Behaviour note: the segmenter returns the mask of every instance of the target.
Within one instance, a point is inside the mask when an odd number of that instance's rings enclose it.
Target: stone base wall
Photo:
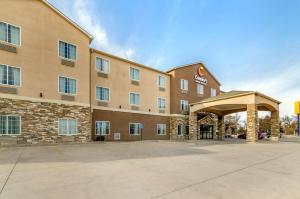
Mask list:
[[[28,144],[47,143],[52,143],[73,141],[78,142],[86,142],[90,140],[91,136],[91,117],[90,108],[81,106],[73,105],[69,105],[45,102],[34,102],[25,100],[21,100],[9,99],[0,98],[0,115],[17,115],[21,117],[21,135],[15,136],[0,136],[0,144],[9,143],[24,143]],[[58,122],[59,118],[72,118],[77,119],[77,135],[71,136],[66,136],[58,135]]]
[[[179,117],[181,116],[173,116],[171,117],[170,118],[170,139],[173,140],[185,140],[189,139],[188,135],[180,135],[180,137],[177,133],[177,126],[181,124],[187,126],[189,125],[189,116]]]

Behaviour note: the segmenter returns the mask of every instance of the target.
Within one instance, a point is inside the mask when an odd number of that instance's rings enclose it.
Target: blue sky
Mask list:
[[[201,60],[214,74],[222,84],[222,89],[226,91],[233,90],[257,90],[273,97],[283,102],[281,106],[281,115],[293,114],[293,102],[300,99],[300,0],[163,0],[77,0],[71,1],[49,0],[53,5],[79,24],[94,36],[93,47],[139,62],[164,71],[174,66],[190,63]]]

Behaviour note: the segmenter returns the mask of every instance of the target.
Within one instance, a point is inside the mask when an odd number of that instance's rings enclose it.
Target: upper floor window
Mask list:
[[[110,122],[108,121],[96,121],[96,135],[109,135],[110,133]]]
[[[140,70],[135,68],[130,67],[130,79],[132,80],[139,81],[140,79]]]
[[[107,73],[105,74],[109,73],[109,61],[105,59],[98,57],[96,57],[96,69],[98,72]]]
[[[3,22],[0,22],[0,39],[1,41],[16,45],[20,45],[21,41],[20,36],[20,32],[21,32],[19,27],[14,26]]]
[[[96,87],[96,99],[102,101],[109,101],[110,95],[109,88],[100,87]]]
[[[165,88],[165,77],[159,75],[158,78],[158,86],[161,88]]]
[[[140,103],[140,94],[134,93],[130,93],[130,105],[134,105],[138,106]]]
[[[20,68],[12,67],[13,66],[1,65],[0,63],[0,84],[4,85],[19,86],[20,86],[21,80],[20,82],[21,76]]]
[[[186,100],[180,100],[180,107],[182,111],[188,111],[189,105],[188,101]]]
[[[60,118],[59,121],[59,135],[76,135],[77,133],[77,120],[75,119]]]
[[[21,133],[21,117],[19,116],[14,116],[0,115],[0,135],[20,135]]]
[[[77,81],[74,79],[60,76],[59,79],[59,91],[60,93],[72,95],[76,95],[77,91]]]
[[[166,124],[157,124],[157,134],[160,135],[166,135]]]
[[[217,93],[216,89],[212,88],[211,89],[211,97],[213,97],[217,95]]]
[[[166,107],[166,100],[162,98],[158,98],[158,108],[161,109],[165,109]]]
[[[140,123],[129,123],[129,134],[132,135],[140,135],[141,133],[142,128],[142,124]]]
[[[59,56],[65,59],[67,59],[75,61],[76,59],[76,46],[72,44],[67,43],[62,41],[59,41]]]
[[[181,90],[188,91],[188,80],[182,79],[180,81],[180,86]]]
[[[204,94],[204,86],[201,84],[197,84],[197,94]]]

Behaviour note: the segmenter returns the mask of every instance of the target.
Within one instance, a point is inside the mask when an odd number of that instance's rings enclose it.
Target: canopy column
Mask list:
[[[247,142],[254,142],[258,140],[258,118],[257,105],[255,104],[248,104],[247,107],[247,132],[246,136]]]
[[[277,111],[272,111],[271,114],[271,140],[274,141],[279,141],[279,112]]]
[[[225,122],[223,114],[222,116],[218,115],[218,139],[220,140],[224,140],[225,138]]]
[[[197,140],[197,114],[194,112],[190,112],[189,119],[189,140]]]

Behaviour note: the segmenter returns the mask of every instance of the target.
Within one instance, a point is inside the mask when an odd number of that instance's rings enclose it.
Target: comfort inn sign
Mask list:
[[[197,73],[194,77],[194,81],[197,83],[205,85],[207,84],[207,80],[208,79],[204,78],[205,74],[204,67],[200,66],[197,71]]]

